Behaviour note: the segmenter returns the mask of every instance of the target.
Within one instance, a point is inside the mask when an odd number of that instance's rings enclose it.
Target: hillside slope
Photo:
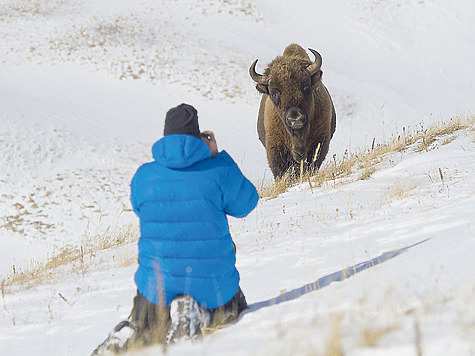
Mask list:
[[[257,138],[256,117],[260,98],[248,73],[248,66],[257,58],[259,72],[292,41],[317,50],[323,55],[324,82],[333,97],[337,112],[337,126],[326,164],[335,164],[379,144],[422,130],[437,122],[461,116],[473,127],[475,104],[475,3],[465,0],[381,1],[353,0],[337,1],[153,0],[134,2],[123,0],[4,0],[0,5],[0,244],[0,275],[2,283],[0,354],[87,355],[117,322],[128,314],[134,292],[135,250],[137,219],[130,209],[129,182],[138,165],[151,160],[150,147],[162,134],[164,115],[169,108],[185,101],[198,108],[201,128],[215,131],[220,149],[226,149],[257,187],[272,183],[263,148]],[[321,186],[297,185],[275,199],[263,199],[249,218],[229,221],[237,246],[242,285],[253,311],[244,315],[237,325],[220,330],[196,345],[180,345],[169,353],[238,354],[338,353],[340,345],[345,355],[395,354],[471,355],[474,351],[473,271],[474,139],[470,127],[451,136],[440,137],[434,142],[419,142],[405,151],[393,153],[376,166],[356,167],[349,177],[329,181]],[[348,277],[352,266],[364,267],[389,256],[395,257],[335,284],[326,283],[336,276]],[[305,285],[318,281],[324,284],[318,291],[293,299]],[[280,301],[279,296],[287,301],[271,307],[261,307]],[[143,353],[161,353],[155,349]]]
[[[344,355],[363,355],[382,354],[413,355],[418,348],[431,355],[470,355],[475,337],[473,301],[475,290],[475,280],[472,273],[475,244],[473,229],[475,143],[473,129],[440,138],[426,151],[414,153],[417,143],[407,150],[389,155],[368,180],[328,182],[312,191],[306,182],[273,199],[264,199],[250,216],[242,220],[231,219],[230,228],[237,245],[237,257],[242,286],[251,307],[236,324],[215,332],[201,342],[170,347],[167,354],[225,354],[236,355],[259,354],[330,354],[341,349]],[[128,316],[135,291],[133,276],[136,266],[134,261],[125,263],[127,267],[112,267],[119,259],[121,248],[113,248],[94,258],[89,255],[84,256],[85,263],[66,275],[59,273],[55,282],[3,295],[0,349],[3,354],[13,349],[17,355],[38,354],[87,355],[104,338],[114,324]],[[160,347],[143,350],[140,355],[162,354]],[[125,246],[125,256],[135,256],[135,248]]]

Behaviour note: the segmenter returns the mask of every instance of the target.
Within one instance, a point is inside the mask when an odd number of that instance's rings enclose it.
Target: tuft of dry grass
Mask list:
[[[344,356],[344,352],[342,343],[341,326],[342,316],[336,316],[333,320],[331,329],[325,344],[325,348],[324,355],[327,356]]]
[[[475,115],[456,118],[448,121],[435,124],[426,129],[422,128],[413,133],[407,133],[404,128],[403,134],[393,138],[390,142],[376,145],[373,143],[371,147],[360,151],[355,154],[346,154],[338,160],[335,154],[332,159],[327,159],[320,169],[316,172],[305,173],[299,177],[289,174],[269,185],[260,187],[258,190],[260,198],[274,198],[296,184],[308,182],[311,189],[318,187],[327,182],[333,182],[334,187],[340,184],[356,180],[364,180],[369,179],[376,170],[376,166],[387,159],[392,153],[404,151],[415,145],[414,152],[420,152],[432,149],[435,147],[434,143],[441,137],[441,145],[448,144],[454,139],[453,136],[457,131],[466,129],[474,130],[475,124]]]
[[[21,269],[12,266],[12,273],[0,281],[2,293],[4,295],[14,289],[19,288],[29,288],[47,282],[57,282],[58,277],[62,275],[68,275],[78,273],[83,274],[96,265],[106,263],[118,266],[126,266],[135,262],[137,257],[136,254],[122,254],[115,250],[112,256],[99,256],[100,252],[113,248],[117,248],[125,246],[138,240],[139,234],[136,225],[130,225],[118,231],[112,231],[108,229],[102,234],[95,236],[89,236],[78,246],[64,248],[60,252],[48,257],[45,261],[32,261],[28,267]]]
[[[388,203],[390,203],[395,198],[402,199],[407,197],[410,196],[410,192],[414,190],[417,186],[415,183],[407,180],[403,180],[397,179],[392,186],[388,188],[386,192],[385,197]]]
[[[263,185],[259,187],[258,192],[260,197],[267,197],[272,199],[283,193],[292,185],[296,183],[294,177],[290,173],[286,173],[282,178],[277,178],[273,184],[269,185]]]
[[[372,164],[371,166],[371,161],[366,161],[363,168],[360,172],[358,176],[358,180],[366,180],[370,178],[376,170],[376,169]]]
[[[359,339],[360,345],[360,346],[365,347],[374,347],[378,346],[379,341],[382,337],[386,335],[392,331],[392,328],[377,328],[373,327],[371,328],[365,328],[360,331]]]
[[[414,332],[415,336],[414,339],[414,343],[416,354],[418,356],[423,356],[422,346],[421,337],[421,331],[419,323],[417,320],[415,320],[414,325]]]

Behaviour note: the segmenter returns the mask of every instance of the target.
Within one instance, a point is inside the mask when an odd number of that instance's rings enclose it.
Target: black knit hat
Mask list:
[[[164,135],[175,134],[185,134],[194,136],[200,138],[200,131],[198,121],[197,111],[193,106],[183,103],[169,110],[166,115],[164,129]]]

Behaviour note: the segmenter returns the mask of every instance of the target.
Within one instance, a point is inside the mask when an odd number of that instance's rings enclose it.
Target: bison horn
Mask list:
[[[252,64],[249,69],[249,73],[251,78],[257,83],[260,84],[264,84],[265,82],[265,76],[256,72],[255,68],[258,61],[258,59],[256,59]]]
[[[310,75],[311,76],[318,72],[320,70],[322,63],[322,58],[321,56],[316,50],[309,48],[309,51],[314,55],[315,59],[313,63],[306,68],[309,71]]]

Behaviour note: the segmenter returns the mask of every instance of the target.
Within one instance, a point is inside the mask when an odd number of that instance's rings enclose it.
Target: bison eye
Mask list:
[[[310,84],[306,83],[308,84],[303,84],[302,86],[302,90],[304,94],[310,94],[311,90],[311,88]]]
[[[270,95],[271,95],[271,98],[275,104],[275,105],[279,105],[280,101],[280,92],[276,91],[272,91]]]

